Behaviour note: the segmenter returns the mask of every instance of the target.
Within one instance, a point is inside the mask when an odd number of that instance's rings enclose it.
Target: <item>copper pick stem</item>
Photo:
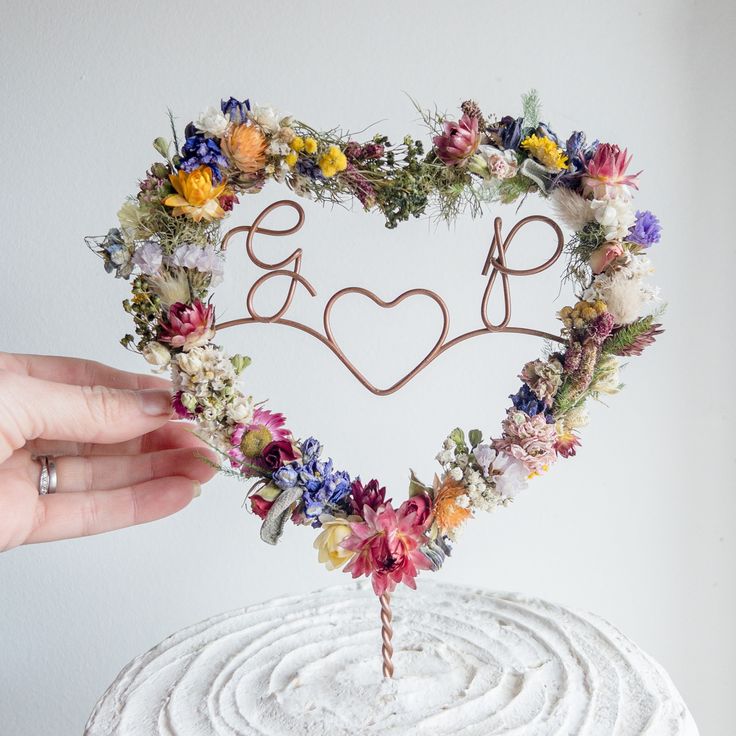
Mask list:
[[[392,641],[393,631],[391,625],[392,617],[391,604],[391,597],[389,593],[384,593],[379,598],[381,609],[380,615],[382,627],[382,646],[383,676],[386,678],[392,678],[394,673],[394,666],[392,661],[393,651]]]

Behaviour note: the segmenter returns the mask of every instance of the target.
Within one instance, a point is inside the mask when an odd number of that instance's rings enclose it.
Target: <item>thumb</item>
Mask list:
[[[135,391],[109,388],[105,386],[80,386],[56,383],[7,372],[0,371],[0,445],[0,460],[25,445],[26,441],[38,438],[96,443],[110,443],[128,440],[154,430],[170,419],[172,412],[169,390],[153,389]]]

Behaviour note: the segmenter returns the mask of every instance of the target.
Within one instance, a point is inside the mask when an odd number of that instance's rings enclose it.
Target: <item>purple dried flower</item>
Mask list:
[[[627,240],[646,247],[659,242],[661,238],[661,228],[659,220],[654,214],[649,211],[637,211],[635,223],[631,226]]]
[[[143,274],[150,275],[157,274],[161,267],[163,258],[162,248],[159,242],[153,241],[144,241],[138,245],[132,257],[133,264],[137,266]]]

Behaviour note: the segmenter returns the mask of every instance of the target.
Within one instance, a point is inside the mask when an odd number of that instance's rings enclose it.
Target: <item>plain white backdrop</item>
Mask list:
[[[667,667],[705,735],[727,733],[732,719],[735,650],[733,384],[734,253],[732,229],[734,8],[730,2],[575,2],[532,4],[501,2],[102,2],[33,3],[0,1],[1,350],[86,356],[131,370],[145,370],[145,362],[117,344],[130,325],[120,306],[127,285],[108,276],[83,243],[83,235],[106,233],[120,204],[155,157],[150,141],[168,133],[166,107],[176,112],[180,125],[229,94],[271,103],[319,127],[358,129],[375,122],[395,139],[422,129],[408,96],[449,111],[470,96],[492,113],[516,112],[521,93],[535,86],[543,97],[544,115],[562,135],[573,129],[630,147],[636,169],[644,169],[638,203],[660,215],[665,237],[651,252],[668,306],[665,336],[625,370],[626,390],[594,409],[577,459],[560,462],[509,509],[471,522],[439,580],[529,593],[597,612],[614,623]],[[291,528],[275,550],[259,542],[257,520],[241,508],[244,488],[225,478],[213,480],[184,512],[163,522],[93,538],[19,549],[0,556],[0,735],[5,736],[73,736],[80,733],[92,705],[125,663],[175,630],[226,609],[339,582],[341,573],[328,573],[316,563],[309,530]],[[481,337],[452,350],[392,398],[369,395],[322,345],[298,333],[274,326],[238,328],[223,336],[228,347],[252,355],[249,390],[286,412],[296,433],[317,435],[341,465],[366,477],[377,475],[401,498],[410,468],[431,479],[434,453],[446,432],[456,425],[496,431],[521,366],[542,348],[537,339],[508,336]],[[345,285],[367,286],[387,299],[410,287],[437,288],[452,306],[454,332],[477,325],[490,218],[449,228],[418,220],[386,232],[380,218],[307,204],[307,226],[293,241],[261,243],[262,253],[284,254],[298,244],[305,249],[304,272],[319,289],[317,300],[300,293],[293,308],[315,325],[326,296]],[[335,332],[368,375],[383,383],[405,371],[435,339],[438,315],[420,301],[387,315],[353,297],[335,310]],[[558,269],[514,287],[515,323],[549,329],[570,293],[559,295]],[[243,293],[254,276],[235,247],[217,303],[221,318],[243,315]],[[537,262],[550,249],[541,230],[514,243],[517,263]],[[274,186],[242,203],[231,224],[243,224],[285,192]],[[506,222],[547,209],[534,198],[520,212],[498,208]]]

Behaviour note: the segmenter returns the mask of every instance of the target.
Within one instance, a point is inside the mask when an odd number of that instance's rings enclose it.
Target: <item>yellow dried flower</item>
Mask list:
[[[521,147],[540,163],[544,166],[554,169],[566,169],[568,164],[568,158],[564,151],[550,138],[537,136],[535,133],[525,138],[521,143]]]
[[[328,149],[319,159],[318,164],[323,175],[327,178],[331,178],[341,171],[345,170],[347,166],[347,159],[345,155],[338,146],[332,144]]]
[[[318,146],[316,140],[312,137],[307,137],[304,141],[304,151],[308,154],[312,154],[316,152]]]

